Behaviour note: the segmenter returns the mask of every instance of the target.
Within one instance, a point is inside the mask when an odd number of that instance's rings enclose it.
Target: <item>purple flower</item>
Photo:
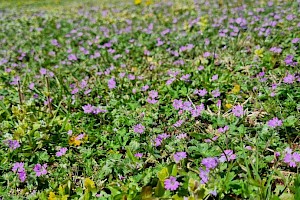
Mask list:
[[[176,179],[175,177],[171,176],[170,176],[168,180],[167,178],[164,182],[164,186],[166,190],[174,191],[178,189],[176,188],[178,188],[180,184]]]
[[[64,147],[65,148],[61,148],[57,153],[56,151],[56,156],[59,157],[63,156],[64,154],[65,156],[65,152],[66,153],[68,149]]]
[[[72,135],[73,131],[72,130],[68,130],[67,134],[70,136]]]
[[[211,53],[209,52],[205,52],[203,55],[204,58],[210,57],[211,55]]]
[[[134,132],[137,133],[143,134],[142,133],[144,132],[145,128],[142,124],[138,124],[133,127],[134,128]]]
[[[202,184],[206,184],[208,182],[209,178],[208,176],[210,171],[209,170],[209,169],[202,170],[204,169],[200,168],[199,171],[200,171],[199,176],[201,179],[200,183]]]
[[[149,97],[148,99],[147,97],[147,102],[151,104],[156,104],[158,101],[159,100],[153,99]]]
[[[108,111],[100,108],[94,107],[93,113],[96,114],[102,113],[106,113]]]
[[[84,113],[88,113],[88,114],[93,112],[94,111],[94,107],[92,105],[88,104],[84,106],[82,106],[82,107],[84,111]]]
[[[129,80],[135,80],[135,75],[131,74],[129,74],[128,77]]]
[[[288,66],[296,66],[297,64],[298,63],[293,61],[294,57],[293,55],[287,55],[285,59],[285,64]]]
[[[47,71],[45,68],[41,68],[40,71],[41,76],[42,75],[46,75]]]
[[[201,89],[203,90],[198,90],[198,95],[203,97],[204,96],[207,94],[207,90],[205,89]]]
[[[216,106],[220,109],[221,105],[221,101],[220,98],[217,102]]]
[[[243,116],[244,113],[243,108],[241,105],[236,105],[238,106],[234,106],[232,109],[232,113],[237,117],[239,117]]]
[[[18,141],[16,140],[9,140],[7,141],[10,149],[14,150],[20,147],[20,145]]]
[[[79,92],[79,89],[75,87],[71,92],[72,96],[73,95]]]
[[[280,120],[276,117],[272,119],[267,122],[267,125],[270,127],[274,128],[278,127],[282,125],[282,120]]]
[[[214,75],[213,75],[211,80],[214,81],[218,79],[218,74]]]
[[[68,55],[68,60],[71,61],[76,61],[77,59],[76,55],[75,54],[72,54]]]
[[[32,81],[29,85],[29,89],[32,90],[34,89],[34,85],[35,85]]]
[[[14,163],[12,170],[13,172],[17,172],[24,171],[24,163],[22,162],[18,162]]]
[[[76,140],[80,140],[84,138],[85,134],[83,133],[84,134],[80,134],[74,139]]]
[[[276,53],[281,53],[282,51],[282,49],[278,47],[274,47],[270,48],[270,51]]]
[[[39,177],[39,176],[47,174],[47,169],[46,171],[47,165],[48,164],[42,164],[44,165],[38,164],[35,165],[33,170],[35,171],[37,177]]]
[[[156,137],[154,140],[154,145],[157,147],[161,145],[163,140],[162,138]]]
[[[203,67],[202,65],[197,68],[200,72],[201,71],[204,69],[204,65]]]
[[[187,134],[186,133],[182,133],[177,136],[175,137],[178,139],[183,139],[187,137]]]
[[[179,79],[181,80],[188,81],[191,75],[190,74],[186,74],[184,75]]]
[[[158,92],[154,90],[151,90],[149,93],[149,97],[150,97],[154,99],[157,97],[158,97]]]
[[[221,93],[220,94],[219,89],[215,89],[217,90],[214,90],[211,92],[212,96],[216,98],[217,97],[219,97]]]
[[[291,42],[294,44],[300,41],[300,38],[294,38]]]
[[[201,163],[201,164],[205,166],[207,170],[214,169],[218,164],[218,159],[215,157],[207,157],[209,158],[204,158]]]
[[[136,153],[134,156],[138,158],[142,158],[143,154],[144,153]]]
[[[213,190],[209,192],[210,194],[216,197],[217,195],[217,191],[215,190]]]
[[[190,111],[193,110],[192,105],[193,104],[189,101],[185,101],[183,104],[183,105],[182,109],[186,111]]]
[[[223,128],[219,128],[218,131],[219,133],[223,133],[227,131],[228,129],[229,131],[229,126],[224,126]]]
[[[108,80],[108,85],[109,89],[113,89],[116,88],[116,83],[114,78],[112,78]]]
[[[181,160],[187,157],[187,153],[185,152],[178,152],[176,153],[175,153],[173,157],[174,157],[175,163],[179,163],[180,161]]]
[[[174,124],[172,125],[175,127],[180,127],[184,121],[185,120],[179,120]]]
[[[15,163],[14,164],[12,170],[13,172],[17,172],[19,176],[20,181],[23,182],[26,180],[26,172],[24,168],[24,163],[22,162],[17,162]]]
[[[141,90],[144,91],[148,90],[150,88],[148,87],[150,86],[147,85],[143,86]]]
[[[19,171],[18,173],[20,181],[23,182],[26,180],[27,174],[26,176],[26,171],[25,170],[23,171]]]
[[[168,79],[166,82],[166,85],[170,85],[177,79],[173,78],[170,78],[172,79]]]
[[[290,153],[286,153],[285,158],[284,156],[284,161],[287,165],[288,163],[290,167],[295,167],[298,165],[296,164],[300,162],[300,154],[296,152],[292,153],[294,154]]]
[[[232,150],[224,150],[224,153],[222,153],[220,158],[219,159],[220,162],[224,162],[227,161],[228,158],[228,161],[237,159],[236,158],[236,155],[234,154]]]
[[[283,82],[289,84],[290,84],[294,83],[295,79],[295,76],[290,74],[288,74],[285,78],[284,76]]]
[[[204,104],[200,104],[202,105],[197,105],[195,109],[191,110],[192,117],[196,117],[200,116],[200,115],[204,109]]]
[[[156,136],[161,139],[166,139],[170,137],[170,135],[165,133],[163,133]]]
[[[176,110],[182,109],[183,105],[183,104],[182,100],[180,100],[174,99],[173,104],[173,106],[175,109]]]

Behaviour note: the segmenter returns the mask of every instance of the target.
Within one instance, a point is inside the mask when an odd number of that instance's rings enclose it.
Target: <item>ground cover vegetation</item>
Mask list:
[[[154,199],[196,200],[201,199],[300,199],[300,177],[298,173],[300,162],[299,138],[300,134],[300,70],[300,34],[299,1],[224,1],[173,1],[169,0],[157,1],[146,0],[124,1],[52,1],[27,1],[20,4],[13,1],[1,1],[0,12],[0,177],[0,196],[3,200],[12,199],[133,199],[149,200]]]

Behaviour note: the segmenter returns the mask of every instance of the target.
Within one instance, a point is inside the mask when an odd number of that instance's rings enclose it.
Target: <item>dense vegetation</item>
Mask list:
[[[299,138],[300,134],[300,74],[299,70],[300,56],[300,1],[200,1],[159,1],[143,0],[106,2],[53,1],[31,1],[23,6],[9,1],[1,6],[0,15],[0,163],[0,199],[121,199],[141,199],[145,200],[166,198],[195,200],[200,199],[300,199],[300,178],[298,171],[300,164]]]

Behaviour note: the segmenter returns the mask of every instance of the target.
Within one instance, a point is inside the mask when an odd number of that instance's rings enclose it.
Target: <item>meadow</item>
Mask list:
[[[0,199],[59,200],[77,199],[148,200],[170,199],[177,200],[249,199],[254,200],[300,200],[300,143],[300,1],[226,0],[207,1],[203,0],[133,0],[129,1],[87,0],[12,1],[0,0]]]

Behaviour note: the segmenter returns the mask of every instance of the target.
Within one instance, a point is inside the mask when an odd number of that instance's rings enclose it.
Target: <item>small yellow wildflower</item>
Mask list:
[[[57,198],[54,192],[50,192],[48,198],[48,200],[57,200]]]
[[[146,5],[148,6],[154,3],[153,2],[152,0],[151,0],[146,0]]]
[[[79,146],[80,145],[82,141],[78,140],[77,137],[78,136],[72,136],[69,140],[69,145]]]
[[[87,189],[91,189],[95,188],[95,184],[94,181],[89,178],[85,178],[84,181],[84,187]]]
[[[134,0],[134,4],[137,5],[141,4],[142,2],[142,0]]]
[[[254,51],[255,55],[259,57],[263,57],[264,49],[265,48],[260,48],[262,49],[257,49]]]
[[[232,108],[233,105],[229,103],[227,103],[226,102],[225,107],[228,109]]]
[[[232,90],[232,93],[236,94],[239,93],[241,88],[240,85],[236,84],[235,84]]]

